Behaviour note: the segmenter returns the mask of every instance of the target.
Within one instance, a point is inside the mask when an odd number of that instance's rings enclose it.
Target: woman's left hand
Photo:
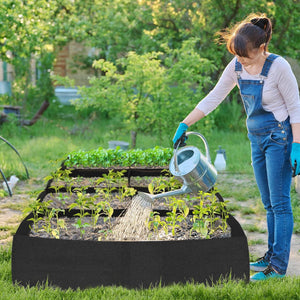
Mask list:
[[[300,143],[295,143],[295,141],[292,145],[292,149],[290,158],[291,158],[292,167],[293,167],[295,172],[294,173],[295,175],[299,175],[300,173]]]

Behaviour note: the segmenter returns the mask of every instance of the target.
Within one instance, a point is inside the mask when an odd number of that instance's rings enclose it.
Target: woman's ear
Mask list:
[[[266,52],[266,44],[264,43],[260,45],[259,50],[259,51],[264,52]]]

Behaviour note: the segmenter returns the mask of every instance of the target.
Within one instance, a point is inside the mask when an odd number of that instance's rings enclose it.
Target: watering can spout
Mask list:
[[[183,181],[183,186],[179,189],[154,195],[146,193],[139,192],[135,200],[137,204],[147,208],[151,208],[152,204],[155,199],[189,193],[198,194],[200,190],[206,192],[214,186],[217,176],[217,172],[215,168],[211,163],[208,144],[204,136],[199,133],[193,132],[187,132],[186,136],[193,134],[201,138],[205,145],[206,155],[202,154],[199,149],[193,146],[185,146],[179,149],[178,145],[175,150],[169,166],[169,170],[174,176]]]

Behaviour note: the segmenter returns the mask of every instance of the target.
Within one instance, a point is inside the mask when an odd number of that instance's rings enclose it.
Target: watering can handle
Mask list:
[[[208,144],[204,136],[201,134],[197,132],[195,132],[189,131],[191,132],[186,132],[186,136],[192,135],[196,135],[201,138],[204,143],[205,147],[206,155],[206,157],[209,163],[211,163],[211,159],[210,155],[209,148]],[[174,151],[174,159],[175,171],[178,172],[179,172],[177,157],[177,151],[180,145],[180,143],[178,143],[176,149]]]
[[[207,141],[203,135],[197,132],[192,132],[192,131],[190,132],[186,132],[186,136],[192,135],[196,135],[201,138],[205,146],[206,156],[207,159],[210,164],[211,162],[211,160],[209,148]]]
[[[179,172],[178,164],[177,155],[177,151],[181,143],[178,143],[174,151],[174,160],[175,170],[178,174]]]

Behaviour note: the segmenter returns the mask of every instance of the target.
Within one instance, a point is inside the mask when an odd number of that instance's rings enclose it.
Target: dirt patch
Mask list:
[[[34,191],[38,191],[44,189],[44,184],[42,180],[34,179],[30,179],[25,181],[19,181],[13,191],[13,196],[0,197],[0,247],[9,245],[12,241],[13,234],[15,233],[20,223],[24,217],[23,210],[27,207],[30,200]]]

